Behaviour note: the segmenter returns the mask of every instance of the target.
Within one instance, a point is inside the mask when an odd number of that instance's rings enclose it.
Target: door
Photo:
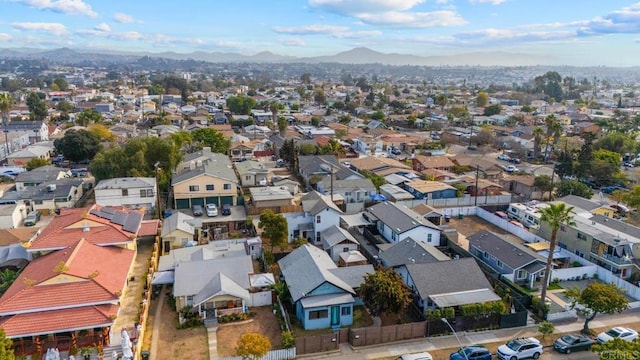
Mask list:
[[[339,326],[340,324],[340,306],[332,306],[331,309],[331,326]]]

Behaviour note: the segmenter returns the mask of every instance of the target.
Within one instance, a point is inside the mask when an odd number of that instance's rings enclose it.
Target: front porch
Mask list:
[[[101,328],[59,333],[54,334],[17,338],[10,339],[13,341],[12,347],[17,358],[30,356],[33,359],[40,359],[49,349],[53,348],[58,349],[61,355],[65,354],[78,354],[80,349],[86,348],[92,350],[92,353],[98,353],[111,343],[109,336],[110,327]]]
[[[198,305],[197,308],[198,313],[202,318],[204,320],[217,318],[223,316],[239,313],[243,313],[247,312],[247,308],[243,299],[237,299],[235,300],[229,300],[209,301]]]

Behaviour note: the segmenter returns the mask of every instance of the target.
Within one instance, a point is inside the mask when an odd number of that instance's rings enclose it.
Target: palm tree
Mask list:
[[[5,136],[6,156],[10,155],[9,154],[8,141],[7,128],[8,122],[10,121],[9,114],[10,109],[13,107],[13,99],[11,95],[7,93],[0,93],[0,112],[2,116],[2,124],[5,132]]]
[[[562,225],[573,226],[575,225],[572,214],[574,207],[565,205],[564,203],[560,203],[556,204],[551,204],[546,208],[540,209],[541,221],[548,223],[551,229],[551,235],[549,247],[549,253],[547,259],[544,276],[544,281],[542,285],[541,300],[542,307],[539,315],[543,316],[544,301],[545,301],[551,270],[552,262],[557,240],[557,235],[558,231]]]
[[[544,132],[542,128],[538,127],[536,127],[533,132],[534,138],[534,160],[538,158],[540,154],[541,150],[541,145],[542,137],[544,136]]]
[[[559,121],[556,121],[552,126],[553,131],[552,133],[554,146],[557,145],[562,135],[564,128],[563,124]]]
[[[544,157],[544,163],[546,163],[548,159],[549,140],[554,133],[554,125],[557,121],[555,116],[552,114],[545,118],[546,132],[546,143]]]

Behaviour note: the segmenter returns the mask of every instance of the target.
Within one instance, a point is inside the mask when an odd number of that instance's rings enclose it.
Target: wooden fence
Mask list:
[[[349,329],[349,342],[353,347],[362,346],[392,342],[423,337],[426,335],[426,321],[421,322],[386,326],[361,328],[355,329]]]
[[[289,205],[285,206],[265,207],[258,208],[253,206],[246,206],[246,211],[247,215],[255,216],[261,214],[267,210],[271,210],[277,214],[288,213],[303,212],[302,206],[298,205]]]
[[[341,342],[348,342],[348,329],[343,329],[334,333],[311,336],[296,338],[296,348],[297,354],[306,354],[331,351],[338,349]]]

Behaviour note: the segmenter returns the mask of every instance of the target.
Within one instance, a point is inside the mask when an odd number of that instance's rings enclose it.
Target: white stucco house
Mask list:
[[[95,194],[96,204],[102,206],[121,206],[137,209],[143,208],[148,210],[154,208],[157,202],[157,190],[155,178],[151,177],[127,177],[123,178],[117,178],[101,180],[95,187]]]

